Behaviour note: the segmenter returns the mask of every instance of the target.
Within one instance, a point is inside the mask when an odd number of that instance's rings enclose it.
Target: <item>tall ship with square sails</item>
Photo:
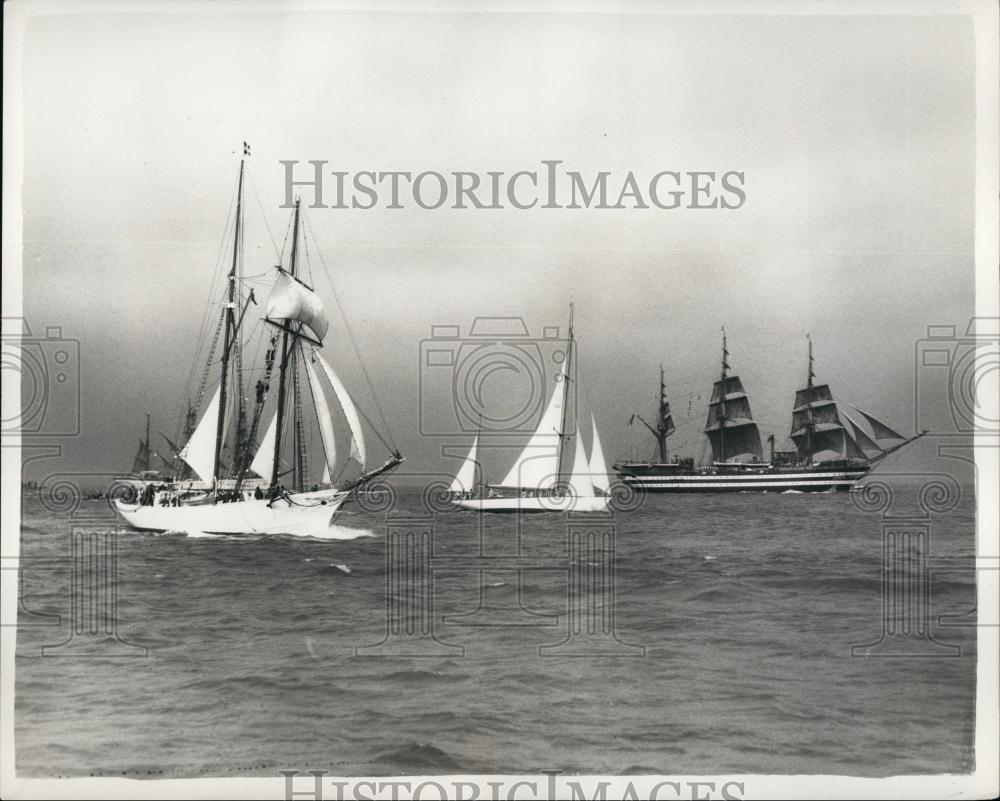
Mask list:
[[[764,460],[760,432],[752,415],[748,396],[739,376],[730,372],[726,335],[723,330],[721,374],[713,385],[704,432],[712,451],[712,462],[708,466],[696,467],[693,458],[668,457],[668,438],[675,430],[661,366],[660,391],[655,425],[637,417],[656,439],[658,460],[645,462],[618,461],[612,466],[623,483],[639,491],[683,493],[704,492],[830,492],[850,490],[884,458],[927,433],[923,431],[906,438],[868,412],[836,400],[827,383],[816,383],[811,339],[809,339],[807,385],[795,392],[790,435],[795,451],[774,452],[774,436],[769,437],[770,453]]]

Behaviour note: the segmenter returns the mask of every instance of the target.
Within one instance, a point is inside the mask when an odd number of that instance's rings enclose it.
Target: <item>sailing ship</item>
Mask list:
[[[865,410],[836,400],[827,383],[816,383],[811,340],[808,336],[808,366],[806,386],[795,392],[790,437],[796,450],[774,452],[774,436],[769,436],[770,454],[764,462],[759,429],[752,415],[748,396],[739,376],[730,373],[726,336],[723,330],[721,375],[712,387],[704,433],[710,445],[713,459],[710,466],[696,468],[693,457],[668,459],[667,439],[675,430],[661,365],[658,416],[654,426],[635,414],[656,439],[658,460],[646,462],[616,462],[613,467],[622,481],[633,488],[651,492],[829,492],[850,490],[883,459],[927,433],[923,431],[906,438]]]
[[[591,452],[588,459],[583,441],[578,412],[576,416],[575,433],[567,433],[568,392],[574,353],[573,304],[570,304],[570,317],[566,353],[551,396],[535,430],[506,476],[499,484],[477,483],[477,474],[482,480],[482,469],[477,457],[480,437],[477,435],[463,464],[451,484],[451,502],[462,509],[493,513],[526,512],[595,512],[605,510],[609,502],[610,482],[595,420],[591,413]],[[569,439],[574,439],[574,459],[566,482],[562,484],[564,447]]]
[[[244,344],[248,308],[257,302],[252,289],[246,292],[243,277],[243,216],[245,158],[241,160],[237,188],[232,261],[227,272],[221,313],[210,345],[198,396],[205,397],[212,366],[219,365],[220,379],[196,426],[197,410],[189,404],[185,425],[186,441],[175,455],[189,473],[166,483],[146,482],[136,503],[116,499],[116,509],[131,527],[146,530],[193,530],[223,534],[262,533],[311,533],[330,525],[333,514],[365,484],[395,468],[404,457],[379,433],[389,452],[388,458],[373,469],[367,469],[367,452],[359,409],[343,382],[321,351],[330,325],[321,298],[299,275],[302,225],[300,202],[295,200],[290,233],[291,251],[287,266],[277,264],[263,322],[269,332],[261,378],[256,382],[254,407],[250,410],[245,379]],[[337,460],[335,421],[326,398],[327,385],[334,393],[351,437],[348,459],[356,464],[361,474],[346,482],[334,483]],[[322,448],[323,473],[321,482],[309,485],[305,411],[307,395],[311,400]],[[276,384],[276,406],[266,426],[261,425],[270,406],[272,382]],[[282,459],[291,433],[291,467]]]

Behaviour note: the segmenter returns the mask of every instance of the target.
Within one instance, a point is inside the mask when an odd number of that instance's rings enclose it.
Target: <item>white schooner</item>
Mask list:
[[[223,308],[209,352],[200,394],[206,397],[210,369],[217,364],[220,378],[196,425],[198,410],[188,404],[186,440],[176,455],[177,475],[165,483],[148,482],[131,499],[115,499],[116,511],[132,527],[145,530],[193,530],[223,534],[266,533],[311,533],[330,525],[334,513],[364,484],[396,467],[404,458],[375,430],[389,452],[386,460],[370,470],[361,410],[321,350],[330,326],[320,296],[298,275],[302,221],[299,201],[295,202],[290,234],[291,248],[287,266],[277,265],[263,323],[271,332],[252,410],[248,408],[243,357],[247,310],[257,301],[242,279],[244,158],[241,162],[237,192],[232,262],[228,271]],[[322,480],[311,484],[308,479],[305,407],[313,410],[322,452]],[[327,396],[331,389],[350,437],[349,452],[338,460],[336,424]],[[361,474],[337,484],[333,479],[349,460]],[[276,396],[273,411],[268,414],[272,395]]]

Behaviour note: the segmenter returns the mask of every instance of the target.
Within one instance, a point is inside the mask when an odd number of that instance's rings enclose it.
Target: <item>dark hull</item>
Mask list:
[[[764,467],[739,470],[718,469],[698,471],[671,469],[672,465],[655,465],[626,464],[617,466],[618,477],[627,485],[637,490],[655,493],[784,492],[828,492],[849,491],[870,471],[870,466],[783,468]]]

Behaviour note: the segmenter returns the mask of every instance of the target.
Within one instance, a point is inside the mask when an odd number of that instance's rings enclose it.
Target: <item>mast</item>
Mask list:
[[[665,464],[667,461],[667,444],[666,442],[668,434],[666,420],[669,413],[669,406],[666,399],[664,374],[664,370],[662,364],[660,366],[660,383],[659,412],[657,428],[657,438],[659,449],[660,464]]]
[[[808,351],[807,401],[808,405],[805,424],[806,432],[806,452],[808,463],[811,465],[814,453],[813,434],[815,426],[815,420],[813,414],[813,381],[814,377],[812,345],[810,335],[807,333]]]
[[[299,361],[305,358],[300,340],[296,339],[293,347],[294,351],[291,364],[293,396],[293,449],[295,456],[295,466],[294,485],[299,492],[304,491],[306,483],[308,467],[306,459],[305,436],[302,401],[302,391],[298,369]]]
[[[151,469],[151,453],[150,446],[151,448],[150,435],[150,414],[147,413],[146,418],[146,428],[145,451],[145,470],[147,471]]]
[[[278,486],[280,458],[282,442],[282,425],[284,412],[286,391],[286,375],[288,371],[290,356],[294,357],[294,349],[297,338],[286,329],[282,335],[281,358],[279,369],[275,446],[272,470],[271,488]],[[293,234],[290,267],[290,273],[294,278],[296,270],[299,227],[300,199],[296,198],[293,219]],[[293,339],[290,347],[288,342],[290,335]]]
[[[718,413],[719,424],[720,446],[719,450],[722,462],[726,461],[725,438],[726,407],[725,405],[727,373],[729,366],[726,359],[728,355],[726,334],[723,326],[722,331],[723,338],[722,349],[722,357],[720,381],[720,403]]]
[[[568,394],[571,370],[574,339],[573,327],[574,315],[574,304],[571,300],[570,309],[568,344],[564,376],[563,399],[560,425],[558,433],[560,439],[556,473],[557,477],[561,476],[566,438],[565,432],[568,401]]]
[[[245,160],[241,158],[238,186],[236,214],[234,232],[233,260],[228,277],[228,288],[227,303],[224,311],[225,325],[225,335],[221,366],[220,400],[215,449],[213,477],[219,479],[221,471],[221,459],[225,425],[225,416],[230,347],[235,323],[234,312],[236,280],[241,232],[242,200]]]

